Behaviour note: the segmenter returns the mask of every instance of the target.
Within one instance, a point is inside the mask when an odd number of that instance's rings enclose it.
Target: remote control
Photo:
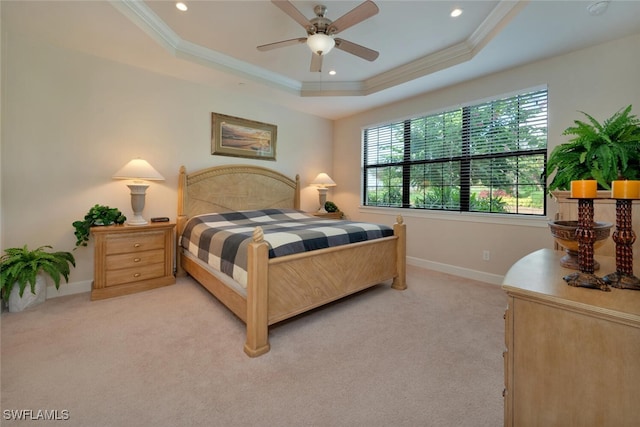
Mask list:
[[[153,217],[155,218],[151,218],[151,222],[168,222],[169,220],[169,218],[167,217]]]

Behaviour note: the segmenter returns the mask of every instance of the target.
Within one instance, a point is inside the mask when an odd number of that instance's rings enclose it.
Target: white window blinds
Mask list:
[[[437,114],[409,119],[366,129],[363,135],[363,200],[365,205],[446,210],[545,215],[545,184],[544,175],[547,141],[547,93],[545,89],[465,107]]]

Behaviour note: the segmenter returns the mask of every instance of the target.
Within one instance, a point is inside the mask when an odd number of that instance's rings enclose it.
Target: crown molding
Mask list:
[[[488,44],[526,5],[531,0],[501,0],[474,32],[464,41],[362,81],[352,82],[301,82],[250,64],[182,39],[141,0],[110,0],[111,4],[174,56],[247,78],[290,93],[305,97],[332,96],[366,96],[428,75],[451,67],[470,60]]]
[[[188,41],[184,40],[179,36],[143,2],[138,0],[111,0],[110,4],[123,14],[175,57],[192,61],[213,68],[238,75],[292,93],[299,94],[302,87],[301,83],[295,80],[236,59]]]

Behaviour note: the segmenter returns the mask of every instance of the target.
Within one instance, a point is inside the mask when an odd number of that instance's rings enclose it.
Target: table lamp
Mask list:
[[[123,179],[132,180],[133,182],[126,185],[130,188],[131,194],[131,204],[134,215],[126,223],[130,225],[145,225],[149,223],[141,216],[145,205],[145,194],[149,184],[143,181],[163,181],[164,177],[157,171],[146,161],[140,158],[135,158],[129,162],[113,175],[113,179]]]
[[[320,207],[318,211],[320,213],[327,213],[325,208],[326,198],[328,187],[332,187],[338,185],[325,173],[319,173],[316,177],[312,182],[311,185],[318,187]]]

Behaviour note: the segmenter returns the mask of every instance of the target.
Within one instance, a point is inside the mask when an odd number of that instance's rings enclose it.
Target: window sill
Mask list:
[[[376,214],[408,217],[476,223],[483,223],[503,225],[532,227],[541,228],[548,228],[548,222],[550,221],[547,217],[512,214],[514,215],[477,213],[471,212],[462,212],[440,211],[416,209],[390,208],[386,208],[363,206],[359,206],[359,213]]]

